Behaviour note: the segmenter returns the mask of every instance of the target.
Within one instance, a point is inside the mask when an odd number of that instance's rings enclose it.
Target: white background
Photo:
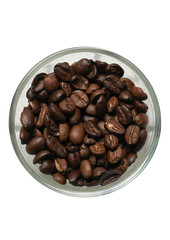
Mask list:
[[[169,139],[170,129],[169,125],[170,109],[169,105],[170,89],[170,73],[170,38],[169,34],[170,24],[169,1],[145,0],[140,1],[132,0],[108,0],[102,1],[88,0],[82,1],[74,0],[70,1],[34,0],[25,1],[21,0],[9,1],[1,1],[0,8],[0,62],[1,69],[0,80],[0,147],[1,151],[0,178],[0,221],[0,239],[6,240],[11,239],[23,240],[32,239],[80,239],[84,240],[89,239],[128,239],[132,240],[155,239],[170,240],[169,224],[170,208],[170,172]],[[101,197],[91,198],[77,198],[61,195],[46,188],[31,177],[19,162],[14,152],[10,141],[8,127],[8,117],[11,100],[19,82],[32,66],[45,57],[59,50],[78,46],[90,46],[103,48],[117,53],[125,57],[137,65],[147,77],[155,90],[159,100],[162,114],[162,130],[159,145],[150,163],[140,176],[121,190]]]

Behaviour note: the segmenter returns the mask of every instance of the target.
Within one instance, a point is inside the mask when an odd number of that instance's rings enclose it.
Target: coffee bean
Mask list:
[[[90,187],[92,187],[97,186],[99,181],[96,179],[93,180],[89,181],[91,180],[87,180],[83,181],[85,182],[85,186]]]
[[[139,100],[146,100],[147,99],[147,95],[148,94],[144,93],[144,91],[139,87],[134,86],[132,89],[132,93],[133,97]]]
[[[133,98],[132,94],[127,90],[123,90],[125,91],[122,91],[118,97],[118,99],[122,101],[127,103],[132,102]]]
[[[94,144],[96,141],[94,138],[89,138],[88,135],[85,135],[84,139],[84,143],[88,145]]]
[[[97,160],[95,156],[93,155],[92,154],[89,158],[89,161],[92,168],[95,168]]]
[[[110,119],[112,120],[107,120],[105,123],[105,125],[109,132],[112,133],[116,134],[121,135],[125,133],[125,129],[118,121],[114,120]]]
[[[68,123],[60,123],[59,126],[59,138],[60,142],[64,142],[68,139],[69,133],[69,127]]]
[[[22,124],[25,129],[29,130],[33,129],[34,125],[34,116],[32,110],[28,107],[24,107],[23,112],[22,111],[20,119]]]
[[[88,59],[84,58],[85,59],[82,59],[79,61],[73,64],[72,67],[75,73],[77,73],[81,75],[85,76],[91,71],[92,65],[90,61]]]
[[[109,89],[109,92],[110,90],[113,94],[118,95],[119,95],[122,88],[123,88],[123,84],[120,80],[119,78],[114,75],[109,75],[107,76],[106,77],[106,78],[104,82],[104,86]]]
[[[38,115],[40,112],[40,106],[39,102],[35,99],[29,101],[29,106],[31,109],[34,115]]]
[[[54,174],[56,170],[54,162],[51,160],[45,160],[41,162],[41,167],[40,165],[39,169],[43,174]]]
[[[61,88],[64,92],[67,97],[69,97],[71,95],[72,91],[72,89],[69,83],[61,82],[60,81],[60,86]]]
[[[86,93],[80,90],[77,90],[73,91],[73,92],[71,96],[72,100],[75,102],[76,106],[80,108],[84,108],[87,107],[88,103],[89,105],[89,99]]]
[[[82,119],[84,121],[82,122],[92,121],[96,123],[98,120],[98,118],[93,116],[88,115],[84,115]]]
[[[66,159],[60,158],[56,158],[55,161],[55,166],[58,172],[61,172],[59,173],[65,174],[67,171],[68,167],[68,163],[67,163]]]
[[[95,64],[97,68],[100,73],[105,73],[105,70],[108,64],[106,62],[96,61],[95,60]]]
[[[29,154],[34,155],[43,150],[45,146],[44,138],[42,137],[35,137],[33,138],[28,142],[26,146],[26,150]]]
[[[113,150],[118,146],[119,142],[119,140],[115,135],[111,134],[106,134],[104,137],[104,144],[108,149]]]
[[[93,92],[90,98],[90,102],[93,104],[97,104],[96,103],[98,99],[101,95],[105,95],[106,93],[106,92],[105,88],[101,88],[103,89],[99,89]]]
[[[97,125],[101,131],[103,135],[105,135],[109,133],[108,131],[105,127],[105,121],[98,121]]]
[[[61,101],[58,105],[60,109],[63,113],[67,115],[71,115],[75,112],[76,106],[76,105],[73,100],[69,97],[67,97],[67,98]]]
[[[103,186],[108,184],[118,179],[122,174],[119,170],[113,169],[111,170],[110,170],[106,172],[101,176],[99,180],[99,184]]]
[[[140,128],[136,125],[129,125],[126,130],[125,133],[125,141],[129,144],[131,145],[132,143],[133,145],[136,144],[138,142],[140,134]]]
[[[123,83],[125,88],[130,92],[132,91],[132,89],[135,85],[130,79],[126,78],[122,78],[120,79]]]
[[[69,138],[72,143],[77,145],[82,143],[84,138],[84,128],[82,126],[78,125],[74,125],[71,129],[69,134]]]
[[[59,87],[59,82],[57,78],[54,73],[49,73],[51,74],[46,75],[44,79],[44,87],[47,92],[51,92],[55,90]]]
[[[80,155],[78,151],[71,153],[68,154],[68,158],[69,166],[73,168],[74,168],[74,169],[79,167],[81,162]]]
[[[98,99],[96,103],[96,114],[97,116],[102,118],[106,114],[107,108],[107,103],[106,99],[102,94]]]
[[[95,122],[91,121],[87,121],[85,122],[84,123],[84,128],[87,135],[91,137],[96,139],[101,137],[102,133],[101,131]]]
[[[104,84],[106,77],[107,76],[103,74],[99,74],[95,80],[96,83],[102,86]]]
[[[123,153],[122,149],[119,145],[115,151],[112,151],[108,150],[107,153],[107,157],[108,161],[112,164],[116,164],[117,163],[121,160]]]
[[[66,146],[66,149],[70,152],[72,153],[77,151],[81,148],[80,147],[79,145],[74,145],[70,142],[68,142]]]
[[[112,115],[106,114],[104,118],[104,119],[107,123],[108,120],[114,120],[118,121],[117,115]]]
[[[84,180],[81,178],[79,178],[77,182],[74,184],[73,185],[80,187],[84,186]]]
[[[133,152],[137,152],[141,150],[145,143],[147,138],[147,133],[146,129],[142,129],[140,133],[139,139],[136,145],[134,146],[133,151]]]
[[[46,76],[46,74],[45,73],[41,73],[37,75],[33,80],[31,85],[32,91],[36,93],[41,92],[44,88],[44,79]]]
[[[80,172],[82,176],[86,179],[88,179],[92,177],[92,172],[93,174],[92,170],[89,160],[83,160],[80,165]]]
[[[67,82],[70,81],[74,73],[74,72],[71,66],[68,66],[70,65],[66,62],[62,62],[64,63],[59,63],[55,65],[54,70],[56,76],[60,79]]]
[[[49,109],[47,105],[42,103],[41,106],[41,108],[37,123],[36,122],[36,127],[39,128],[43,127],[45,123],[44,120],[46,113],[48,113]]]
[[[108,74],[112,74],[120,78],[124,75],[124,70],[117,64],[111,64],[107,65],[107,66],[105,70],[105,73]]]
[[[86,109],[86,113],[93,116],[96,116],[96,105],[92,104],[89,104]]]
[[[147,126],[148,122],[148,116],[144,113],[139,113],[139,115],[138,113],[134,119],[135,122],[139,127],[144,128]]]
[[[53,175],[53,179],[59,183],[63,185],[66,184],[66,178],[62,175],[58,173],[56,173]]]
[[[44,117],[44,122],[46,127],[51,135],[56,136],[56,137],[59,136],[59,130],[58,125],[54,122],[49,113],[46,113]]]
[[[26,95],[26,97],[31,100],[35,98],[37,95],[37,93],[33,91],[32,87],[31,87],[27,90]]]
[[[49,97],[49,93],[45,90],[42,90],[37,96],[38,101],[43,103],[47,102]]]
[[[134,105],[137,111],[141,112],[146,113],[148,109],[148,106],[143,102],[135,99],[134,101]]]
[[[83,143],[80,147],[80,152],[79,150],[81,159],[85,159],[89,158],[90,154],[90,151],[88,147],[86,147],[88,146]]]
[[[80,170],[73,170],[67,174],[69,182],[72,184],[76,184],[78,181],[80,177]]]
[[[61,144],[60,143],[58,139],[59,138],[54,137],[49,135],[46,140],[46,144],[48,149],[55,153],[56,153],[56,154],[58,157],[63,158],[67,157],[67,151],[65,147]]]
[[[136,109],[132,109],[131,111],[132,115],[132,119],[135,123],[135,118],[138,113]]]
[[[134,163],[137,157],[137,154],[135,153],[129,153],[127,156],[127,158],[129,166],[133,163]]]
[[[114,96],[110,98],[107,104],[107,108],[109,113],[111,113],[115,112],[115,111],[117,108],[119,104],[118,99]]]
[[[65,93],[62,89],[58,89],[60,90],[57,90],[51,93],[50,97],[49,95],[49,101],[48,99],[49,103],[53,103],[51,102],[55,103],[56,101],[56,103],[61,101],[65,96]]]
[[[60,122],[65,122],[66,121],[66,117],[65,116],[60,110],[57,106],[56,104],[52,103],[50,103],[49,108],[49,112],[51,116],[55,121]]]
[[[128,158],[123,157],[125,158],[121,158],[123,159],[121,160],[119,165],[120,166],[116,167],[116,170],[120,171],[122,174],[126,171],[129,165],[129,163],[127,159]]]
[[[87,79],[81,75],[77,74],[75,74],[72,78],[70,82],[73,87],[80,90],[87,90],[88,86],[89,86],[89,82],[88,79]]]
[[[93,179],[99,179],[107,170],[105,168],[101,167],[97,167],[93,169]]]
[[[54,156],[54,154],[48,150],[43,150],[38,153],[36,155],[33,160],[33,163],[36,164],[42,162],[43,160],[52,159]]]
[[[92,93],[100,88],[98,84],[94,83],[91,83],[86,91],[86,94],[92,94]]]
[[[50,134],[47,128],[44,128],[43,132],[43,136],[46,141],[47,138]]]
[[[87,77],[89,80],[94,80],[97,76],[97,67],[93,64],[91,68],[91,70],[89,74],[88,73]]]
[[[120,105],[119,107],[118,105],[116,112],[119,122],[124,125],[130,124],[132,121],[132,115],[130,110],[124,105]]]
[[[21,144],[25,144],[28,143],[31,138],[31,136],[30,132],[23,127],[21,127],[20,132],[20,136]]]
[[[95,144],[90,146],[89,148],[92,154],[96,156],[100,156],[104,155],[106,150],[105,149],[105,148],[101,143],[97,142]]]

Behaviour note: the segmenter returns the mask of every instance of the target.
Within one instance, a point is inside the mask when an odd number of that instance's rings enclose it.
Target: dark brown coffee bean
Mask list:
[[[68,139],[69,133],[69,127],[68,123],[60,123],[59,126],[59,138],[60,142],[64,142]]]
[[[36,122],[36,127],[39,128],[43,127],[45,122],[44,123],[44,119],[47,112],[48,113],[49,110],[47,105],[43,103],[41,105],[40,115],[39,113],[37,124]]]
[[[134,163],[137,157],[137,154],[135,153],[129,153],[126,158],[127,158],[129,166],[133,163]]]
[[[112,164],[114,164],[118,163],[121,159],[123,155],[123,151],[121,147],[119,145],[115,151],[112,151],[108,150],[107,153],[107,157],[108,161]]]
[[[124,125],[130,124],[132,121],[132,115],[130,110],[124,105],[120,105],[119,107],[118,105],[116,112],[119,122]]]
[[[67,115],[71,115],[75,112],[76,106],[76,105],[73,100],[69,97],[67,97],[67,98],[61,101],[58,105],[60,109],[63,113]]]
[[[33,101],[29,101],[29,106],[31,109],[34,115],[38,115],[40,111],[40,106],[39,102],[35,99],[31,100]]]
[[[72,78],[70,82],[73,87],[80,90],[87,90],[89,85],[89,83],[88,79],[87,79],[81,75],[77,74],[75,74]]]
[[[127,103],[132,102],[133,98],[132,94],[127,90],[123,90],[125,91],[122,91],[118,97],[118,99],[122,101]]]
[[[139,87],[134,86],[132,89],[132,93],[133,97],[139,100],[146,100],[147,99],[147,95],[148,94],[144,93],[144,91]]]
[[[68,164],[66,160],[67,159],[61,158],[56,158],[55,161],[55,166],[58,172],[63,173],[61,174],[65,174],[66,173],[68,168]]]
[[[105,70],[108,64],[106,62],[96,61],[95,60],[95,64],[97,68],[100,73],[105,73]]]
[[[148,123],[148,116],[144,113],[139,113],[139,115],[138,113],[134,119],[135,123],[140,127],[142,128],[146,128],[146,127]]]
[[[58,173],[56,173],[53,175],[53,179],[59,183],[63,185],[66,184],[66,178],[62,175]]]
[[[94,143],[96,144],[90,146],[89,148],[92,154],[96,156],[100,156],[104,155],[106,150],[104,146],[100,143],[98,142]]]
[[[105,135],[109,133],[107,129],[105,127],[105,121],[99,121],[97,124],[97,125],[101,131],[103,135]]]
[[[87,134],[84,138],[84,143],[88,145],[91,145],[95,143],[97,141],[95,139],[87,137],[89,136]]]
[[[89,160],[83,160],[80,165],[80,172],[82,176],[86,179],[88,179],[92,177],[92,170]]]
[[[106,75],[102,74],[99,74],[95,80],[95,82],[101,86],[105,85],[104,84],[105,78],[106,80]]]
[[[70,141],[66,146],[66,148],[69,152],[73,153],[74,152],[79,151],[80,147],[79,145],[73,145]]]
[[[125,133],[125,129],[118,121],[114,120],[110,119],[112,120],[107,120],[105,123],[105,125],[109,132],[112,133],[116,134],[121,135]]]
[[[113,169],[111,170],[110,170],[106,172],[101,176],[99,180],[99,184],[103,186],[108,184],[118,179],[122,174],[119,170]]]
[[[46,76],[46,74],[45,73],[41,73],[37,75],[33,80],[31,86],[33,92],[38,93],[36,92],[41,92],[44,88],[44,79]]]
[[[111,134],[106,134],[104,137],[104,144],[108,149],[113,150],[118,146],[119,142],[119,140],[115,135]]]
[[[46,76],[44,79],[44,87],[47,92],[51,92],[55,90],[59,87],[59,82],[55,74],[53,73],[51,73],[47,75]]]
[[[85,159],[89,158],[90,154],[90,151],[88,147],[84,144],[82,144],[80,148],[80,152],[79,150],[81,159]]]
[[[67,157],[67,152],[66,148],[62,145],[60,143],[58,139],[59,138],[54,137],[49,135],[46,140],[46,144],[48,149],[55,153],[56,153],[56,154],[59,158],[63,158]]]
[[[142,129],[140,133],[139,139],[136,145],[134,146],[133,151],[133,152],[137,152],[141,150],[145,143],[147,138],[147,133],[146,129]]]
[[[105,88],[100,88],[102,89],[99,89],[93,92],[90,98],[90,102],[93,104],[97,104],[96,103],[98,99],[101,95],[105,95],[106,93],[106,92]]]
[[[107,108],[107,103],[106,99],[102,94],[98,99],[96,103],[96,112],[97,116],[102,118],[106,114]]]
[[[101,137],[102,136],[102,132],[101,131],[95,122],[91,121],[88,121],[84,122],[84,128],[87,135],[91,137],[96,139]]]
[[[27,90],[26,95],[27,98],[32,100],[33,99],[37,96],[37,94],[35,91],[34,93],[32,87],[31,87]]]
[[[41,151],[37,154],[36,155],[33,160],[33,164],[36,164],[42,162],[44,160],[52,159],[54,156],[54,154],[48,150],[43,150]]]
[[[125,158],[121,158],[123,159],[121,160],[119,165],[120,166],[116,167],[116,170],[120,171],[121,173],[122,171],[122,174],[126,171],[129,165],[129,163],[127,159],[128,158],[123,157]]]
[[[51,160],[45,160],[41,162],[41,167],[40,165],[39,169],[43,174],[54,174],[56,170],[54,162]]]
[[[58,90],[57,90],[51,93],[51,95],[49,97],[48,102],[50,103],[55,102],[53,103],[57,102],[56,103],[61,101],[65,96],[65,92],[61,89],[60,89]]]
[[[92,93],[100,88],[98,84],[94,83],[91,83],[86,91],[86,94],[92,94]]]
[[[28,107],[24,107],[23,112],[22,111],[20,119],[22,124],[25,129],[29,130],[33,129],[34,125],[34,116],[32,110]]]
[[[80,90],[77,90],[73,91],[73,92],[71,96],[72,100],[75,102],[76,106],[80,108],[84,108],[87,107],[88,103],[89,105],[89,99],[87,95],[87,94]]]
[[[59,130],[58,125],[54,122],[49,113],[46,113],[44,117],[44,121],[45,125],[51,135],[52,134],[53,136],[57,136],[55,137],[59,136]]]
[[[85,181],[85,186],[90,187],[92,187],[97,186],[99,181],[96,179],[92,180],[85,180],[84,183]]]
[[[76,145],[78,145],[82,143],[84,138],[84,128],[82,126],[78,125],[74,125],[71,129],[69,134],[69,138],[72,143]]]
[[[20,136],[21,144],[25,144],[28,143],[31,138],[31,136],[30,132],[23,127],[21,127],[20,132]]]
[[[34,155],[43,150],[45,146],[45,142],[43,137],[35,137],[33,138],[28,142],[26,146],[26,150],[29,154]]]
[[[73,185],[80,187],[84,186],[84,180],[81,178],[79,178],[77,182],[74,184]]]
[[[115,111],[117,108],[119,104],[118,99],[114,96],[110,98],[107,104],[107,109],[109,113],[111,113],[115,112]]]
[[[104,82],[104,86],[107,88],[109,88],[107,89],[113,93],[113,94],[118,95],[120,94],[120,91],[123,87],[123,82],[121,82],[119,78],[114,75],[110,75],[106,76],[106,78]]]
[[[46,141],[47,138],[50,134],[47,128],[44,128],[43,132],[43,136]]]
[[[96,166],[99,167],[104,167],[105,163],[107,159],[107,157],[105,153],[103,156],[97,158],[97,162]]]
[[[99,179],[107,170],[105,168],[101,167],[97,167],[93,169],[93,179]]]
[[[74,72],[71,66],[68,66],[70,65],[66,62],[62,62],[64,63],[59,63],[55,65],[54,70],[56,76],[60,79],[67,82],[70,81],[74,73]]]
[[[125,133],[125,141],[129,144],[131,145],[132,143],[133,145],[136,144],[138,142],[140,134],[140,128],[136,125],[129,125],[126,130]]]
[[[37,95],[37,99],[38,101],[43,103],[47,102],[49,97],[49,94],[45,89],[43,90]]]
[[[84,115],[82,119],[83,122],[92,121],[96,123],[98,120],[98,118],[93,116],[88,115]]]
[[[87,76],[88,79],[90,80],[94,80],[97,76],[97,67],[93,64],[90,72]]]
[[[57,122],[66,122],[66,118],[65,116],[60,110],[57,106],[56,104],[52,103],[50,103],[49,108],[49,112],[52,118]]]
[[[78,124],[81,118],[81,112],[78,107],[77,109],[76,107],[74,114],[70,117],[69,121],[70,125],[73,125]]]
[[[111,120],[115,120],[118,121],[117,115],[110,115],[106,113],[106,114],[104,118],[105,121]]]
[[[131,111],[132,115],[132,119],[135,123],[135,118],[138,113],[136,109],[132,109]]]
[[[73,69],[75,73],[77,73],[81,75],[85,76],[91,71],[92,65],[90,61],[87,59],[86,58],[79,60],[80,61],[74,63],[72,66]]]
[[[89,115],[96,116],[96,105],[92,104],[89,104],[86,109],[86,113]]]
[[[134,107],[135,107],[137,111],[141,112],[146,113],[148,109],[148,106],[143,102],[135,99],[134,102]]]
[[[124,83],[124,87],[130,92],[132,91],[132,89],[135,85],[130,79],[126,78],[121,78],[120,80]]]
[[[64,92],[67,97],[69,97],[71,95],[72,91],[72,89],[69,83],[61,82],[60,81],[60,86],[61,88]]]
[[[119,105],[122,106],[122,105],[127,107],[130,111],[134,108],[133,104],[129,104],[124,102],[119,101]]]
[[[89,161],[92,168],[95,168],[97,160],[95,156],[93,155],[92,154],[89,158]]]
[[[124,75],[124,70],[119,66],[121,65],[115,64],[114,63],[112,64],[107,65],[106,70],[105,68],[105,73],[108,74],[112,74],[120,78]]]
[[[70,167],[74,168],[74,169],[79,167],[81,162],[80,155],[78,151],[71,153],[68,154],[68,162]]]
[[[71,171],[67,174],[69,182],[72,184],[76,184],[78,181],[80,177],[80,170],[73,170]]]

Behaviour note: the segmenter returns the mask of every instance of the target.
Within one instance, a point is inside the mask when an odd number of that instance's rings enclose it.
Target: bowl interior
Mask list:
[[[104,194],[118,189],[126,184],[136,177],[144,168],[150,160],[156,148],[160,132],[160,114],[159,105],[155,94],[150,84],[146,78],[137,67],[124,58],[118,55],[101,49],[85,48],[76,48],[62,51],[51,55],[40,62],[28,72],[18,87],[14,96],[11,107],[10,114],[10,127],[11,139],[18,158],[27,170],[33,177],[46,186],[58,192],[76,196],[95,196]],[[82,58],[88,58],[90,59],[104,61],[108,63],[117,63],[124,69],[125,73],[124,77],[130,78],[136,85],[142,88],[148,94],[148,98],[145,102],[149,107],[148,113],[149,122],[147,127],[148,135],[146,143],[143,148],[138,154],[138,157],[135,163],[131,165],[125,173],[116,181],[105,186],[85,187],[74,187],[68,183],[65,185],[61,185],[54,181],[51,176],[43,174],[39,171],[39,164],[34,165],[32,162],[34,156],[29,155],[25,149],[25,145],[20,144],[19,133],[21,125],[20,120],[20,115],[23,109],[28,103],[26,96],[26,91],[30,86],[33,79],[38,73],[42,72],[51,73],[55,64],[61,62],[67,62],[71,64]]]

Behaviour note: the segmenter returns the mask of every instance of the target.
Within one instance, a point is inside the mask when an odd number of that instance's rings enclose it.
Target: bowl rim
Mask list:
[[[54,53],[46,57],[33,66],[23,78],[19,84],[16,90],[11,103],[9,115],[9,129],[11,141],[15,152],[19,160],[24,167],[30,174],[34,178],[39,182],[50,189],[63,194],[71,196],[82,197],[91,197],[98,196],[110,193],[115,191],[125,186],[135,179],[145,168],[153,157],[159,141],[161,130],[161,115],[159,103],[157,97],[153,88],[149,81],[139,68],[127,59],[120,55],[110,51],[99,48],[93,47],[83,46],[78,47],[68,48]],[[21,154],[19,148],[16,143],[15,123],[13,120],[13,116],[15,116],[16,109],[19,98],[19,94],[18,94],[24,85],[29,75],[34,75],[37,71],[39,69],[44,65],[56,58],[69,54],[73,53],[77,53],[79,52],[87,52],[98,53],[110,56],[116,58],[122,62],[134,71],[142,80],[146,86],[148,91],[151,96],[153,103],[154,109],[156,109],[155,114],[155,132],[153,138],[152,145],[148,154],[144,162],[137,168],[135,172],[121,182],[116,185],[104,190],[88,191],[82,192],[80,187],[80,191],[76,191],[60,189],[52,186],[33,171],[31,167],[27,163]]]

